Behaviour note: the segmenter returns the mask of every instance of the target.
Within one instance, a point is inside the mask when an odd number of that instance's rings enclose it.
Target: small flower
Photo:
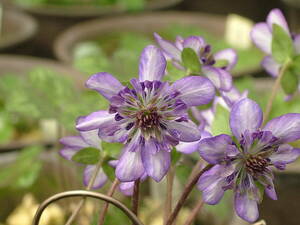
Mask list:
[[[275,61],[272,56],[272,34],[273,24],[277,24],[290,36],[293,41],[295,54],[300,54],[300,35],[295,35],[297,36],[292,35],[290,31],[287,23],[285,18],[280,9],[274,9],[270,11],[267,17],[266,22],[261,22],[256,24],[253,28],[250,35],[255,45],[265,53],[268,55],[262,60],[262,65],[269,74],[275,77],[277,77],[279,73],[280,68],[282,65]]]
[[[262,112],[259,106],[252,100],[245,98],[236,103],[232,108],[230,116],[230,126],[233,134],[236,138],[236,143],[230,136],[223,134],[213,137],[204,139],[200,142],[199,149],[201,157],[214,166],[208,171],[201,176],[198,182],[198,187],[203,193],[203,198],[206,203],[211,204],[217,204],[221,199],[225,191],[232,188],[235,194],[234,198],[235,210],[240,217],[249,222],[255,222],[259,216],[257,204],[262,202],[262,190],[272,199],[276,200],[277,198],[273,183],[273,175],[271,167],[283,170],[287,164],[295,161],[300,154],[300,149],[293,148],[289,143],[300,139],[300,114],[294,113],[286,114],[269,121],[264,128],[260,129],[262,122]]]
[[[218,90],[225,91],[229,91],[232,86],[232,77],[229,72],[235,65],[237,61],[237,56],[236,52],[232,49],[225,49],[214,54],[211,51],[211,46],[205,43],[204,39],[199,36],[191,36],[185,39],[179,36],[178,36],[175,42],[176,43],[172,43],[166,40],[165,40],[156,33],[154,35],[157,42],[163,51],[166,56],[166,58],[171,60],[174,66],[181,70],[186,70],[182,62],[181,55],[182,51],[186,48],[190,48],[194,50],[198,57],[199,61],[202,66],[202,72],[215,86]],[[225,61],[227,64],[221,67],[216,67],[215,63],[219,60]]]
[[[92,147],[99,150],[100,151],[102,151],[101,146],[101,140],[98,135],[98,130],[89,130],[91,131],[80,132],[80,136],[73,136],[63,137],[60,141],[64,146],[64,148],[60,150],[60,155],[66,159],[71,161],[73,156],[80,150],[85,148]],[[107,177],[103,170],[102,171],[102,167],[97,174],[96,178],[92,187],[93,189],[97,189],[102,187],[106,182],[107,181]],[[84,171],[83,182],[86,187],[89,183],[94,174],[97,167],[96,165],[88,165],[85,169]]]
[[[116,175],[119,180],[123,182],[130,182],[139,179],[145,173],[156,181],[160,181],[168,171],[170,164],[170,150],[180,142],[178,141],[192,142],[200,139],[200,133],[195,124],[187,117],[187,109],[193,106],[201,105],[209,103],[214,97],[215,93],[212,83],[206,78],[198,76],[189,76],[181,79],[171,84],[161,81],[165,74],[166,62],[165,58],[159,49],[154,46],[149,46],[144,49],[140,59],[139,72],[139,79],[132,79],[129,86],[123,86],[118,80],[108,73],[99,73],[92,76],[87,82],[87,87],[97,91],[110,101],[110,107],[108,111],[101,111],[92,113],[85,117],[81,117],[82,124],[76,126],[78,130],[83,131],[98,129],[100,138],[105,141],[110,142],[120,142],[125,144],[116,168]]]

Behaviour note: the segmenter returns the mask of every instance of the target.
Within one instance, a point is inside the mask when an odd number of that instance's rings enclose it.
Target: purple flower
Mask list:
[[[235,65],[237,61],[237,56],[236,52],[232,49],[225,49],[214,54],[212,54],[210,45],[206,44],[203,38],[199,36],[191,36],[185,39],[179,36],[178,36],[175,42],[176,43],[172,43],[166,40],[165,40],[156,33],[154,35],[157,42],[163,51],[167,59],[171,60],[174,66],[181,70],[186,70],[183,65],[181,58],[182,51],[186,48],[190,48],[194,50],[197,55],[202,66],[202,72],[215,86],[218,90],[225,91],[229,91],[232,86],[232,77],[229,72]],[[216,67],[215,64],[218,60],[222,60],[227,62],[226,66],[220,67]]]
[[[274,77],[278,76],[280,68],[282,65],[275,61],[272,57],[271,44],[272,46],[272,28],[273,24],[276,24],[283,28],[292,39],[293,41],[295,54],[300,54],[300,35],[295,36],[291,34],[288,25],[284,16],[279,9],[274,9],[270,11],[267,17],[266,22],[261,22],[255,25],[252,30],[250,35],[255,45],[268,55],[262,60],[262,65],[267,72]]]
[[[200,139],[200,133],[195,124],[187,117],[187,109],[192,106],[207,104],[214,98],[215,93],[213,85],[208,79],[198,76],[189,76],[181,79],[171,84],[161,81],[165,74],[166,62],[165,58],[160,50],[154,46],[149,46],[144,49],[140,59],[139,72],[139,79],[132,79],[129,86],[123,86],[118,80],[108,73],[99,73],[92,76],[87,82],[87,87],[97,91],[110,101],[110,107],[108,112],[101,111],[92,113],[85,117],[81,117],[82,124],[76,126],[79,131],[85,131],[95,129],[99,130],[98,134],[101,139],[108,142],[120,142],[125,144],[116,167],[116,175],[119,180],[123,182],[129,182],[141,178],[145,173],[156,181],[160,181],[168,171],[170,164],[170,150],[181,141],[188,142],[192,142]]]
[[[267,123],[265,127],[260,129],[263,116],[260,107],[252,100],[245,98],[234,104],[231,111],[230,118],[230,126],[233,134],[236,138],[236,142],[229,136],[224,134],[209,138],[204,139],[200,142],[199,149],[200,155],[209,163],[214,165],[211,169],[203,174],[198,181],[198,187],[203,193],[203,198],[206,203],[211,204],[217,204],[220,200],[226,190],[233,189],[235,194],[234,198],[235,210],[240,217],[249,222],[256,221],[259,215],[257,204],[262,201],[263,190],[272,199],[276,200],[277,198],[273,183],[274,176],[270,167],[275,167],[281,170],[285,168],[286,164],[293,162],[300,154],[300,149],[293,148],[288,142],[292,142],[300,139],[300,114],[294,113],[286,114],[273,119]]]
[[[209,108],[204,110],[200,110],[196,107],[192,107],[191,110],[193,116],[198,122],[200,124],[198,128],[201,133],[201,139],[197,141],[188,143],[186,142],[180,142],[176,147],[176,149],[180,152],[187,154],[189,154],[199,150],[199,145],[201,140],[208,137],[211,137],[211,127],[215,118],[216,111],[217,107],[217,105],[221,105],[221,106],[229,111],[230,111],[233,104],[238,101],[247,97],[248,93],[248,91],[243,91],[245,92],[241,93],[233,86],[231,90],[227,92],[220,92],[222,96],[216,96],[213,101],[212,107]]]
[[[70,136],[62,138],[60,141],[64,146],[64,148],[60,150],[60,155],[66,159],[68,160],[72,160],[72,157],[80,150],[84,148],[92,147],[99,150],[100,151],[102,151],[101,146],[101,140],[98,135],[98,131],[96,130],[89,130],[91,131],[80,132],[80,136]],[[95,172],[97,166],[95,165],[88,165],[85,169],[84,171],[83,182],[85,186],[89,186],[88,185]],[[93,189],[97,189],[102,187],[106,182],[107,181],[107,177],[106,175],[101,168],[98,173],[96,177],[95,181],[92,187]]]

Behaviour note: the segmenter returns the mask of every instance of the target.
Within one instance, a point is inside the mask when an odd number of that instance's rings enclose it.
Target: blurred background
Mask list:
[[[153,32],[157,32],[166,39],[175,40],[176,36],[202,35],[213,48],[213,52],[230,47],[235,49],[239,56],[238,64],[232,72],[235,85],[241,90],[248,89],[250,98],[255,99],[264,109],[274,80],[262,70],[260,64],[263,54],[250,43],[249,32],[253,24],[260,21],[264,21],[269,11],[274,8],[282,8],[293,32],[300,32],[300,0],[130,0],[1,0],[0,13],[0,225],[30,225],[34,213],[39,203],[53,194],[66,190],[83,188],[81,179],[82,168],[61,158],[58,153],[60,137],[75,133],[74,123],[78,115],[84,115],[97,110],[107,108],[108,104],[100,95],[85,88],[83,83],[93,73],[104,71],[114,74],[122,81],[126,81],[137,74],[138,60],[141,51],[146,45],[154,43]],[[276,183],[279,199],[276,203],[266,197],[260,207],[261,218],[271,225],[299,225],[300,189],[300,160],[283,172],[277,173]],[[161,225],[163,219],[164,195],[163,188],[152,181],[147,180],[141,185],[144,197],[140,212],[142,221],[150,225]],[[232,199],[229,192],[219,205],[213,207],[204,205],[194,224],[201,225],[239,225],[248,224],[238,219],[232,210]],[[43,225],[56,225],[63,224],[78,202],[78,198],[53,204],[46,212],[42,222]],[[180,159],[175,175],[174,192],[175,198],[180,194],[188,175],[199,157],[196,153]],[[288,102],[283,101],[284,93],[280,91],[275,100],[271,118],[289,112],[300,112],[300,96]],[[95,201],[88,201],[75,224],[90,225],[97,224],[97,217],[101,204]],[[129,220],[117,209],[111,207],[104,224],[130,224]],[[175,224],[181,225],[201,195],[199,191],[195,190]],[[130,205],[130,198],[116,192],[115,197]],[[108,182],[99,192],[106,192],[112,182]],[[222,112],[217,127],[223,126]],[[300,146],[300,142],[293,145]]]

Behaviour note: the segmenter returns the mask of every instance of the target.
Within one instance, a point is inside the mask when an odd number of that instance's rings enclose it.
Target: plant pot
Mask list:
[[[100,37],[104,37],[119,32],[135,32],[148,35],[154,43],[153,32],[157,32],[173,24],[184,26],[189,26],[198,27],[217,37],[222,37],[224,34],[226,20],[226,16],[221,16],[209,14],[196,13],[178,12],[174,11],[175,12],[157,12],[149,13],[141,15],[134,15],[115,18],[94,20],[81,23],[72,27],[60,35],[55,42],[54,47],[55,54],[58,59],[69,64],[73,62],[73,51],[75,46],[79,43],[96,39]],[[261,70],[258,63],[253,66],[250,66],[241,70],[232,72],[236,76],[255,73]]]
[[[75,80],[75,83],[79,89],[83,89],[85,80],[81,73],[65,65],[58,63],[54,61],[37,58],[26,56],[4,55],[0,55],[0,76],[5,74],[9,74],[9,73],[23,76],[24,75],[33,68],[38,67],[44,67],[52,70],[67,77],[70,77]],[[35,144],[44,144],[42,145],[53,144],[45,140],[41,132],[42,131],[35,131],[27,135],[21,139],[12,141],[11,143],[0,145],[0,152],[5,151],[9,151],[23,148],[24,147]]]
[[[34,40],[34,44],[38,50],[35,52],[35,56],[53,57],[52,50],[53,41],[57,35],[63,31],[67,28],[81,21],[83,21],[89,18],[114,16],[125,13],[127,12],[124,8],[117,6],[98,7],[90,6],[68,6],[64,7],[52,5],[28,6],[16,4],[11,0],[7,1],[10,5],[13,4],[13,6],[17,7],[30,13],[36,17],[40,23],[40,27],[38,35]],[[145,7],[144,11],[149,11],[162,9],[174,7],[178,3],[183,0],[151,0]]]
[[[31,53],[32,49],[30,47],[30,42],[37,32],[38,28],[37,23],[34,18],[24,13],[14,10],[3,9],[2,28],[0,38],[0,52],[23,53]]]

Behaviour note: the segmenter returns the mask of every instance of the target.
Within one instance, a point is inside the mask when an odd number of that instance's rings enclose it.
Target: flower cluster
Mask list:
[[[191,36],[185,39],[179,36],[174,43],[165,40],[157,34],[153,34],[160,48],[149,44],[143,51],[140,58],[138,78],[134,78],[128,82],[122,83],[109,73],[101,72],[91,76],[86,83],[87,87],[98,92],[110,102],[109,109],[95,112],[78,118],[76,128],[81,135],[62,138],[61,143],[65,146],[60,152],[64,158],[80,162],[78,155],[83,150],[95,149],[102,154],[110,149],[102,149],[101,141],[122,143],[123,147],[116,159],[104,161],[115,168],[115,176],[121,183],[119,187],[124,194],[131,195],[135,181],[150,177],[157,182],[161,181],[168,171],[171,163],[171,150],[187,154],[198,151],[201,157],[211,165],[211,169],[203,173],[198,182],[198,187],[203,193],[203,200],[208,204],[218,204],[227,189],[233,190],[235,208],[238,215],[246,221],[252,222],[259,218],[257,204],[262,201],[263,191],[272,199],[277,199],[273,181],[272,166],[282,171],[287,164],[296,160],[300,154],[300,150],[287,143],[300,139],[300,113],[291,113],[275,118],[262,127],[263,117],[262,111],[256,102],[247,98],[248,91],[241,92],[235,87],[230,73],[237,61],[237,54],[233,49],[226,49],[213,54],[212,47],[200,36]],[[300,52],[300,37],[292,35],[281,12],[276,9],[271,11],[266,22],[255,25],[251,33],[254,43],[267,54],[262,63],[263,67],[274,76],[280,76],[282,68],[295,74],[295,63]],[[84,185],[99,189],[108,179],[101,166],[90,163],[85,159],[87,166],[84,173]],[[211,129],[218,103],[230,113],[229,122],[233,137],[227,134],[213,135]],[[186,76],[172,83],[165,80],[167,61],[171,61],[173,66],[186,72]],[[291,54],[279,55],[277,41],[281,37],[287,41],[293,40]]]

